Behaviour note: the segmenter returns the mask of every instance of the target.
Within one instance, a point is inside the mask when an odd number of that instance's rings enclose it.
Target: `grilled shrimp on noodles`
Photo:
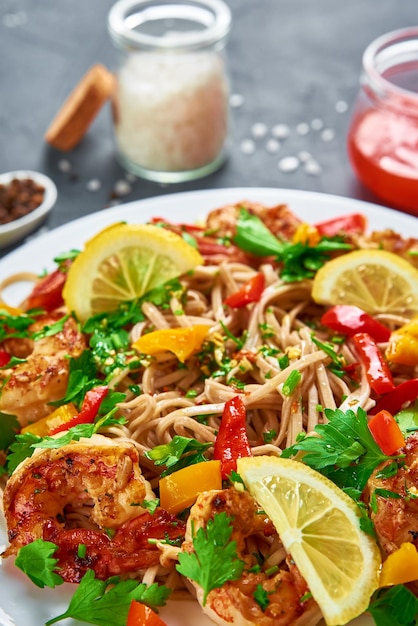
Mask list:
[[[11,368],[2,370],[0,374],[4,382],[0,394],[0,411],[17,416],[19,423],[23,427],[29,423],[34,422],[51,413],[51,407],[48,403],[52,402],[64,397],[67,387],[69,371],[69,357],[78,358],[86,347],[85,339],[78,328],[74,318],[68,317],[64,322],[62,330],[52,336],[45,336],[37,340],[27,339],[9,339],[4,342],[4,349],[13,355],[26,360]],[[51,317],[43,317],[32,324],[29,328],[29,332],[33,333],[58,320]]]
[[[38,539],[50,541],[59,546],[54,556],[58,561],[59,574],[68,582],[78,582],[89,568],[94,570],[98,578],[106,579],[110,576],[126,573],[137,573],[145,568],[159,564],[160,553],[157,547],[147,540],[152,537],[158,539],[183,537],[184,532],[182,523],[162,509],[151,515],[140,504],[155,497],[149,485],[141,473],[137,448],[129,442],[111,439],[100,434],[88,439],[84,439],[56,449],[36,449],[32,457],[24,460],[10,477],[4,490],[4,507],[10,544],[3,556],[15,555],[21,547]],[[78,554],[79,544],[86,546],[86,555],[82,559]]]
[[[249,493],[230,488],[225,490],[216,490],[201,493],[191,510],[186,529],[186,540],[181,547],[183,551],[193,552],[193,534],[201,527],[205,528],[208,522],[216,514],[224,512],[232,519],[232,540],[236,541],[238,557],[246,563],[241,579],[229,582],[209,592],[204,606],[203,603],[203,590],[196,582],[190,581],[196,591],[196,596],[204,611],[216,623],[223,626],[233,624],[244,626],[313,626],[319,622],[321,616],[318,605],[309,595],[306,583],[290,558],[285,558],[284,550],[271,521],[258,508],[254,500]],[[276,573],[269,575],[264,570],[254,571],[257,562],[253,553],[270,552],[269,556],[274,559],[273,553],[278,552],[277,564],[282,563]],[[264,611],[254,598],[254,592],[261,586],[268,595],[269,604]]]
[[[418,548],[418,433],[414,433],[408,438],[404,447],[398,453],[406,455],[402,459],[396,474],[388,478],[378,477],[382,470],[390,461],[385,462],[377,468],[368,482],[366,493],[366,498],[371,498],[374,493],[376,500],[376,510],[371,510],[371,516],[374,523],[380,546],[386,555],[390,554],[400,547],[403,542],[411,542]]]

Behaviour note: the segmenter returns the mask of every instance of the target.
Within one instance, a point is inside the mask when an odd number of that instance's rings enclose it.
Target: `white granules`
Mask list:
[[[164,172],[189,171],[210,164],[221,154],[227,130],[228,116],[228,86],[222,59],[214,53],[197,53],[132,53],[119,73],[117,96],[115,104],[115,133],[119,151],[132,162],[146,169]]]

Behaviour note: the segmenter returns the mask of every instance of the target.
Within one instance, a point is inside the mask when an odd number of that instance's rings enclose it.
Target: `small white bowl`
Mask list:
[[[53,207],[57,198],[57,189],[55,184],[48,176],[34,171],[18,170],[0,174],[0,184],[7,185],[15,178],[22,179],[30,178],[45,189],[43,202],[37,208],[25,215],[13,221],[4,224],[0,224],[0,249],[9,246],[24,238],[37,228],[46,217]]]

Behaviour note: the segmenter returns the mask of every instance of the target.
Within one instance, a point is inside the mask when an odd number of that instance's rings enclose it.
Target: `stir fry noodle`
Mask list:
[[[323,618],[320,599],[311,596],[309,585],[283,544],[273,521],[238,480],[236,458],[293,456],[303,461],[304,445],[337,415],[364,415],[367,422],[399,386],[410,384],[417,378],[418,356],[404,360],[394,347],[394,338],[414,317],[413,302],[408,295],[404,307],[385,305],[361,314],[384,328],[382,337],[373,334],[371,326],[350,331],[324,323],[324,313],[338,308],[313,299],[312,288],[317,272],[334,260],[356,251],[381,250],[418,268],[418,242],[389,231],[368,234],[364,222],[335,228],[302,224],[287,206],[265,207],[248,201],[212,211],[203,225],[178,225],[156,217],[151,226],[173,232],[200,251],[202,262],[189,271],[112,310],[94,310],[87,320],[68,308],[65,283],[79,259],[61,260],[55,272],[37,283],[20,308],[1,305],[0,429],[5,431],[3,502],[10,541],[3,557],[16,556],[17,565],[28,546],[50,541],[56,565],[54,574],[68,582],[84,584],[91,569],[95,578],[105,581],[113,576],[170,589],[171,597],[183,594],[196,598],[212,620],[220,624],[239,624],[315,626]],[[408,542],[418,546],[418,515],[412,500],[405,513],[401,498],[396,499],[396,525],[384,489],[401,495],[418,487],[408,467],[387,486],[377,467],[359,499],[375,525],[382,560]],[[186,568],[187,557],[200,554],[194,539],[202,528],[208,544],[214,528],[221,535],[227,526],[235,549],[229,573],[207,586]],[[116,275],[116,257],[112,257],[105,286],[113,295],[122,289]],[[416,405],[413,391],[391,413]],[[366,363],[372,349],[379,357],[379,373]],[[4,281],[0,291],[11,284],[34,276],[19,274]],[[403,452],[401,445],[386,454],[384,465]],[[262,237],[261,227],[268,230],[271,241]],[[405,461],[412,462],[412,440]],[[376,511],[376,489],[382,505]]]

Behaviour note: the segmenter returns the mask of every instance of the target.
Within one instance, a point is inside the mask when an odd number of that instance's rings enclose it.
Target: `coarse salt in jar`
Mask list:
[[[418,215],[418,27],[410,27],[391,32],[378,38],[367,47],[363,56],[363,70],[361,78],[361,87],[354,108],[348,134],[348,149],[350,160],[359,179],[379,198],[393,207]]]
[[[217,169],[224,162],[228,123],[228,108],[229,88],[224,53],[231,20],[230,10],[222,0],[120,0],[111,9],[108,19],[109,32],[120,53],[120,60],[113,106],[114,131],[119,161],[127,170],[144,178],[164,183],[187,181],[207,175]]]

